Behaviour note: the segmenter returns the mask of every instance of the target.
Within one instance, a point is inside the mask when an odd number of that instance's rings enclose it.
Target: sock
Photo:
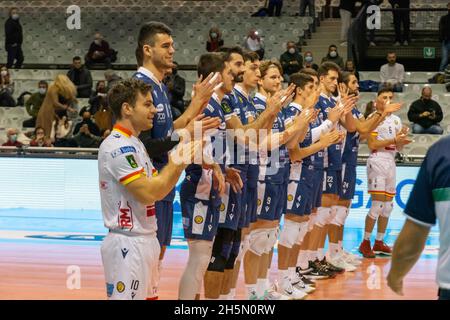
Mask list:
[[[219,300],[228,300],[228,295],[222,295],[222,293],[219,297]]]
[[[299,253],[299,255],[297,261],[297,266],[304,270],[308,268],[308,256],[309,252],[306,250],[301,250]]]
[[[265,280],[265,290],[268,290],[266,291],[270,290],[271,286],[270,281],[267,276],[264,280]]]
[[[371,234],[372,233],[366,232],[364,234],[364,240],[370,240]]]
[[[236,293],[236,289],[235,288],[231,288],[230,291],[230,293],[228,295],[228,300],[235,300]]]
[[[279,270],[278,273],[278,282],[280,286],[283,285],[286,280],[289,279],[289,270]]]
[[[289,278],[291,281],[295,279],[296,279],[296,272],[295,267],[289,267],[288,270],[289,274]]]
[[[339,244],[330,242],[329,245],[329,255],[331,259],[333,259],[338,256],[339,252]]]
[[[383,240],[385,233],[377,233],[376,238],[377,241],[383,241]]]
[[[247,290],[247,295],[249,299],[253,294],[256,294],[256,284],[246,284],[245,286]]]
[[[264,295],[266,283],[266,279],[257,279],[256,288],[256,293],[257,297],[262,297]]]
[[[309,261],[315,261],[317,259],[318,255],[318,251],[316,249],[315,251],[311,250],[310,253],[309,257]]]
[[[318,261],[322,261],[323,260],[325,256],[324,252],[324,248],[319,248],[317,251],[317,258],[320,260]]]
[[[338,243],[338,248],[339,252],[342,252],[343,250],[343,245],[342,240],[339,240]]]

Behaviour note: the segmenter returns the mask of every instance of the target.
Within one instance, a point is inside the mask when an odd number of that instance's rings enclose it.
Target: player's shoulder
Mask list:
[[[132,152],[136,153],[136,145],[133,140],[117,132],[113,131],[101,144],[99,149],[99,153],[109,153],[113,154],[118,155],[122,153],[127,153]]]
[[[450,135],[446,135],[448,136],[443,137],[433,144],[429,149],[427,153],[427,158],[431,158],[433,159],[444,156],[447,160],[448,163],[450,163],[450,154],[448,151],[450,148]]]

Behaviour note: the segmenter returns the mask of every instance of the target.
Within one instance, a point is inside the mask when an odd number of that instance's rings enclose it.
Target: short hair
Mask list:
[[[303,68],[298,72],[305,74],[316,77],[318,78],[318,74],[317,71],[312,68]]]
[[[393,93],[394,91],[392,86],[390,85],[384,85],[386,86],[382,86],[379,90],[377,94],[377,96],[379,96],[383,94],[384,93],[390,92]]]
[[[340,68],[336,63],[327,61],[323,63],[322,63],[319,68],[317,72],[319,78],[328,74],[330,70],[331,71],[335,71],[339,73],[340,73]]]
[[[41,80],[38,82],[38,86],[42,85],[46,85],[44,86],[48,87],[48,85],[47,81],[43,80]]]
[[[10,7],[9,14],[11,16],[13,10],[19,11],[18,10],[18,8],[16,7],[12,7],[11,9]]]
[[[161,22],[152,21],[143,25],[140,29],[138,37],[138,42],[137,47],[135,53],[138,66],[143,66],[143,46],[147,44],[151,46],[155,46],[155,38],[156,34],[163,34],[172,35],[172,30],[165,24]]]
[[[391,54],[395,54],[396,56],[396,52],[391,50],[392,51],[388,51],[386,55],[387,56]]]
[[[228,62],[231,60],[231,55],[234,54],[238,54],[242,56],[243,58],[244,53],[242,48],[239,46],[234,46],[232,47],[220,47],[218,50],[218,52],[220,52],[224,53],[225,61]]]
[[[82,60],[80,56],[75,56],[74,58],[73,56],[73,61],[81,61]]]
[[[197,66],[197,70],[198,76],[201,76],[204,80],[210,73],[217,72],[222,72],[225,67],[225,54],[220,52],[215,52],[213,53],[207,53],[200,56],[199,61]]]
[[[339,80],[338,81],[339,83],[343,83],[348,84],[352,75],[354,75],[353,73],[346,71],[342,71],[339,76]]]
[[[291,74],[289,78],[289,84],[293,84],[292,83],[297,87],[303,90],[308,83],[310,82],[314,82],[314,80],[311,75],[309,75],[304,73],[296,72],[298,73]]]
[[[422,89],[421,93],[423,94],[426,89],[429,89],[431,92],[432,94],[432,89],[429,85],[425,85]]]
[[[259,68],[261,73],[261,78],[263,78],[267,73],[270,68],[277,68],[279,71],[281,76],[282,74],[283,76],[283,70],[281,64],[276,60],[265,60],[262,62],[261,63]]]
[[[244,62],[248,61],[253,62],[254,62],[261,59],[260,58],[258,54],[256,52],[252,51],[245,51],[243,55]]]
[[[328,49],[329,50],[332,48],[336,48],[337,50],[337,46],[333,44],[331,44]]]
[[[151,85],[145,83],[141,80],[133,79],[129,79],[120,81],[115,85],[111,89],[108,94],[107,98],[110,107],[117,120],[122,118],[121,110],[124,103],[127,103],[134,106],[137,100],[139,92],[143,95],[147,95],[152,89]]]

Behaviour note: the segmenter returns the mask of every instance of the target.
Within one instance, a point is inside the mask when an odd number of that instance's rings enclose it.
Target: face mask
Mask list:
[[[217,33],[211,33],[211,38],[216,38],[217,37]]]
[[[10,140],[13,142],[16,142],[17,138],[17,135],[15,134],[10,136]]]
[[[1,71],[1,76],[7,76],[7,72],[8,71],[5,70]]]
[[[102,97],[106,97],[106,93],[102,92],[98,92],[98,96]]]
[[[13,20],[18,20],[19,19],[19,15],[18,14],[14,14],[11,16]]]
[[[101,40],[94,40],[95,44],[100,45],[101,44]]]
[[[313,57],[311,56],[306,56],[305,59],[306,62],[311,63],[313,61]]]
[[[46,89],[44,88],[39,88],[39,92],[42,96],[43,95],[46,93]]]
[[[329,53],[330,57],[334,58],[337,57],[337,52],[336,51],[332,51]]]
[[[295,52],[295,48],[289,48],[288,52],[291,54],[294,54]]]

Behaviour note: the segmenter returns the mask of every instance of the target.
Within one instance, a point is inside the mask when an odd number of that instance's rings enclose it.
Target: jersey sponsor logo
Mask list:
[[[117,133],[113,134],[113,137],[119,139],[117,138],[121,138],[121,135]]]
[[[225,209],[225,204],[223,203],[222,202],[220,206],[220,210],[222,213]]]
[[[204,220],[202,216],[198,215],[194,217],[194,222],[197,224],[202,224]]]
[[[164,104],[159,104],[156,106],[156,110],[158,113],[163,112],[164,112]]]
[[[293,196],[294,195],[290,194],[288,196],[288,201],[292,201],[293,200]]]
[[[112,283],[106,283],[106,287],[107,297],[111,297],[113,293],[114,289],[114,284]]]
[[[136,153],[136,150],[134,146],[126,146],[119,148],[111,152],[111,156],[112,158],[116,158],[118,156],[122,154],[129,153]]]
[[[125,288],[125,284],[121,281],[119,281],[118,283],[117,281],[116,288],[119,293],[120,293],[124,292]]]
[[[223,113],[227,113],[227,114],[232,112],[232,109],[229,103],[227,102],[229,101],[222,101],[221,105],[222,109],[225,112]]]
[[[132,169],[133,167],[133,169],[138,167],[138,165],[133,155],[130,155],[126,156],[126,159],[131,167]]]
[[[121,207],[121,201],[119,204],[119,212],[120,210],[119,219],[119,225],[122,229],[126,230],[130,230],[133,228],[133,224],[132,209],[127,201],[127,207]]]
[[[257,201],[257,205],[260,206],[262,202],[261,199],[258,199]]]

